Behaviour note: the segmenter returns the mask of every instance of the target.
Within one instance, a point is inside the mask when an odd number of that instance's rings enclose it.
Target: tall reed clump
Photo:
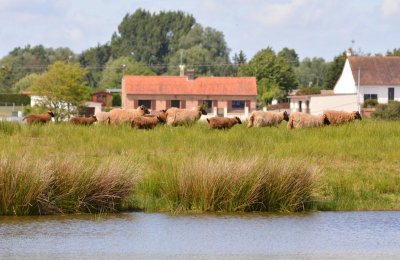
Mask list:
[[[0,134],[9,135],[11,135],[20,131],[21,129],[21,127],[19,123],[11,122],[1,122],[0,120]]]
[[[24,158],[20,159],[10,158],[3,155],[0,160],[0,215],[16,215],[39,214],[94,212],[105,212],[116,211],[120,208],[122,200],[132,193],[141,166],[124,163],[117,159],[105,161],[100,163],[81,160],[71,156],[42,159]]]
[[[159,173],[153,173],[146,177],[147,186],[150,187],[148,197],[159,196],[169,205],[169,209],[173,211],[276,211],[292,212],[305,210],[311,206],[315,190],[317,168],[305,166],[304,164],[290,160],[265,159],[256,157],[248,160],[235,160],[224,157],[216,158],[199,157],[192,160],[185,160],[176,166],[176,170],[162,174],[162,182],[160,183]],[[158,182],[151,185],[151,181]],[[160,190],[154,189],[156,187]]]

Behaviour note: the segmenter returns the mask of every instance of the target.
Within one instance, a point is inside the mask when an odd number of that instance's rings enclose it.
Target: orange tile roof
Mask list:
[[[355,56],[350,56],[348,58],[354,79],[357,85],[358,79],[358,72],[360,69],[360,85],[400,85],[400,57],[396,56],[384,57],[377,57],[373,56],[369,57]]]
[[[198,77],[193,80],[188,80],[187,77],[175,76],[124,76],[122,88],[126,94],[150,94],[173,95],[257,95],[256,77]]]

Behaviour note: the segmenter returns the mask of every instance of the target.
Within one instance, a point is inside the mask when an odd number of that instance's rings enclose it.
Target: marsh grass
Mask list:
[[[163,172],[161,182],[160,175],[156,170],[145,178],[147,187],[151,187],[147,193],[153,195],[156,200],[164,201],[172,211],[231,211],[301,211],[307,209],[311,203],[315,184],[316,168],[304,166],[294,161],[290,162],[265,158],[253,158],[234,160],[223,156],[215,158],[209,158],[205,156],[181,162],[175,167]]]
[[[138,176],[137,171],[119,160],[111,160],[98,163],[83,161],[70,156],[34,160],[26,157],[18,159],[3,155],[0,160],[0,215],[57,214],[89,212],[111,212],[119,210],[122,200],[131,193]]]
[[[7,123],[0,126],[0,145],[2,154],[0,184],[0,214],[36,214],[86,212],[107,212],[122,209],[142,209],[150,211],[278,211],[321,210],[400,209],[400,122],[361,120],[350,124],[312,129],[287,130],[285,124],[270,128],[248,128],[243,124],[224,131],[210,130],[205,123],[200,122],[190,127],[176,127],[158,126],[152,130],[138,130],[125,126],[108,126],[96,125],[85,127],[63,124],[33,125]]]

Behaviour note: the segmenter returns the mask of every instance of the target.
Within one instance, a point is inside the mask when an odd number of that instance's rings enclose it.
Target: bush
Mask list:
[[[112,105],[113,107],[117,107],[121,106],[121,94],[117,93],[115,94],[113,94]]]
[[[377,119],[394,120],[400,120],[400,102],[396,101],[392,101],[387,104],[382,104],[377,106],[376,109],[372,115],[372,117]]]
[[[30,96],[23,94],[8,94],[2,93],[4,94],[0,94],[0,103],[6,103],[10,104],[14,103],[16,105],[29,105],[30,103]]]
[[[363,107],[366,108],[376,107],[378,105],[378,101],[374,99],[369,99],[365,100]]]
[[[297,95],[305,95],[320,94],[321,92],[320,88],[318,86],[315,86],[311,87],[303,87],[298,90],[296,94]]]

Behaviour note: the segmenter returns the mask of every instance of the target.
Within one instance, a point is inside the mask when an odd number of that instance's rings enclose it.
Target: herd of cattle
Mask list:
[[[133,128],[146,129],[151,129],[160,123],[164,123],[171,126],[188,125],[192,124],[199,120],[202,115],[208,115],[201,105],[192,110],[187,109],[171,108],[167,110],[154,111],[150,112],[145,106],[140,106],[135,109],[127,109],[117,108],[113,109],[109,112],[100,112],[93,116],[89,117],[74,117],[69,120],[70,123],[78,125],[89,125],[96,122],[102,124],[112,124],[116,125],[129,123]],[[262,111],[256,111],[252,112],[248,120],[248,127],[253,127],[278,126],[283,120],[287,121],[287,129],[319,127],[326,125],[336,125],[354,121],[356,118],[361,120],[361,116],[358,111],[350,112],[328,110],[319,115],[313,115],[301,112],[295,112],[289,115],[286,111],[282,112]],[[210,128],[221,129],[229,129],[238,124],[242,124],[239,117],[228,118],[226,117],[212,117],[206,119]],[[50,122],[54,114],[51,110],[44,114],[34,114],[26,116],[23,120],[30,124]]]

